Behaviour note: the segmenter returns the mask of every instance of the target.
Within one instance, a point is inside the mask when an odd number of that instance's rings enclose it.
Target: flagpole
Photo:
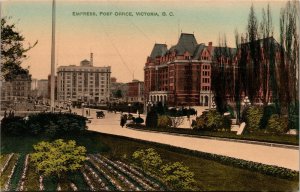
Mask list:
[[[50,83],[51,87],[50,106],[52,108],[50,109],[52,112],[54,111],[55,103],[54,104],[55,98],[55,0],[53,0],[52,3],[52,34],[51,51],[51,85]]]

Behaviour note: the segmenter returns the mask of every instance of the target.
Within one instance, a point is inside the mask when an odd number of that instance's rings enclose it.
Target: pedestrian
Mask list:
[[[126,121],[124,117],[122,115],[121,119],[120,124],[123,129],[124,126]]]
[[[8,117],[7,116],[7,111],[5,110],[4,114],[4,118]]]

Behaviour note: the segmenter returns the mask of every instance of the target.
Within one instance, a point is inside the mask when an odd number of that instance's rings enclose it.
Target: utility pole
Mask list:
[[[54,111],[55,103],[54,104],[55,98],[55,0],[53,0],[52,3],[52,34],[51,51],[51,88],[50,105],[51,109],[49,109],[53,112]]]

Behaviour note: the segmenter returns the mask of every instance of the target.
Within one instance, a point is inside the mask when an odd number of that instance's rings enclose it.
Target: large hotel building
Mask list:
[[[93,55],[91,52],[91,61],[86,60],[80,61],[80,66],[71,65],[67,66],[59,66],[57,73],[57,89],[58,89],[57,93],[59,102],[68,101],[79,101],[89,103],[96,103],[105,102],[109,100],[110,94],[110,84],[111,68],[110,66],[106,67],[97,67],[93,66]]]
[[[192,34],[182,33],[177,44],[168,49],[166,44],[155,44],[151,53],[148,57],[144,69],[144,82],[145,102],[151,101],[152,103],[161,102],[170,106],[210,106],[213,98],[211,90],[211,66],[214,46],[212,46],[212,42],[208,42],[208,46],[203,43],[198,44],[194,35]]]

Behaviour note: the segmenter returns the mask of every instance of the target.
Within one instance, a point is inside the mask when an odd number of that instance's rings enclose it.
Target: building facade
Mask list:
[[[170,106],[210,106],[213,96],[210,89],[211,81],[210,74],[211,76],[211,66],[214,47],[210,41],[207,47],[204,43],[198,44],[194,35],[192,34],[182,33],[176,45],[168,49],[166,44],[155,44],[151,53],[148,57],[144,69],[144,73],[145,91],[144,96],[146,104],[150,101],[151,103],[161,102]]]
[[[110,82],[111,68],[110,66],[106,67],[97,67],[93,66],[93,57],[91,53],[91,61],[85,60],[81,61],[80,66],[73,65],[67,66],[60,66],[57,71],[57,87],[58,89],[57,94],[57,98],[59,102],[74,101],[79,101],[89,103],[96,103],[105,102],[109,101],[110,93]]]
[[[20,75],[16,75],[14,79],[10,81],[2,81],[1,92],[1,101],[11,101],[22,100],[26,100],[30,97],[31,91],[31,75],[27,74],[18,74]]]
[[[138,80],[134,80],[131,82],[127,83],[127,89],[128,87],[127,94],[127,101],[131,103],[136,102],[144,103],[144,82]]]

